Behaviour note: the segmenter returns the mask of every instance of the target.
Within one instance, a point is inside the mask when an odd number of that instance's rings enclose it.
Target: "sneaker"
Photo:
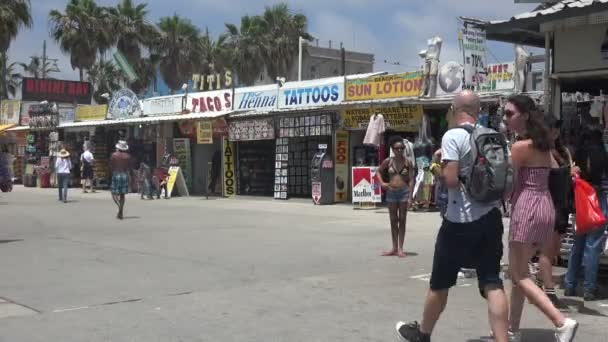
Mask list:
[[[584,292],[584,293],[583,297],[584,301],[594,301],[598,299],[595,293],[593,292]]]
[[[563,326],[559,328],[556,328],[555,333],[555,342],[572,342],[575,336],[579,325],[576,321],[569,318],[566,318]]]
[[[522,336],[520,331],[516,332],[513,332],[509,330],[508,333],[508,341],[511,342],[521,342],[522,338],[520,337]],[[494,338],[494,334],[491,330],[490,335],[490,336],[493,340]]]
[[[416,322],[407,323],[401,322],[397,322],[396,327],[397,335],[402,342],[430,342],[430,335],[423,334],[420,330],[420,325]]]
[[[560,300],[555,293],[547,293],[547,295],[548,297],[556,308],[561,311],[568,311],[569,309],[569,307]]]
[[[575,289],[567,288],[566,288],[564,292],[564,296],[569,297],[574,297],[576,296],[576,292]]]

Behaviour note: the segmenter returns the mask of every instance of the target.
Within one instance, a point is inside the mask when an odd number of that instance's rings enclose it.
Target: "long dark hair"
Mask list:
[[[599,185],[599,183],[608,173],[608,154],[604,145],[603,138],[603,133],[600,127],[594,126],[589,126],[584,128],[581,137],[581,143],[576,154],[576,161],[581,170],[583,178],[591,182],[595,185]]]
[[[557,155],[555,156],[558,160],[560,164],[569,164],[571,157],[568,149],[563,142],[559,134],[554,141],[554,149]],[[544,121],[549,128],[552,129],[560,130],[562,125],[562,120],[558,120],[554,115],[550,114],[545,115]]]
[[[532,140],[533,147],[544,152],[549,151],[554,148],[554,142],[550,136],[550,129],[544,120],[544,115],[538,109],[533,99],[525,95],[512,95],[507,100],[507,102],[515,106],[518,111],[523,115],[528,113],[528,120],[526,120],[526,131],[524,137]]]

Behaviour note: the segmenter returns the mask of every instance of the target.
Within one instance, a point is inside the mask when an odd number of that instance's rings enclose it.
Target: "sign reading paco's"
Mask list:
[[[369,123],[371,115],[375,113],[382,114],[384,118],[387,128],[401,132],[417,132],[422,120],[423,110],[422,105],[406,105],[402,106],[396,106],[356,108],[344,109],[341,114],[342,118],[343,127],[347,129],[366,129]]]

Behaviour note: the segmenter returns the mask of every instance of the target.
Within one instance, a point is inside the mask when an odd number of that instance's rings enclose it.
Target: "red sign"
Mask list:
[[[211,92],[206,92],[190,94],[188,96],[188,108],[191,113],[195,113],[220,112],[232,110],[232,91],[213,91]]]
[[[39,79],[25,77],[22,82],[22,100],[29,101],[40,101],[59,102],[85,104],[91,104],[92,91],[92,87],[89,82],[85,82],[61,80]]]
[[[313,182],[312,185],[312,196],[314,203],[318,205],[322,195],[321,189],[321,183],[319,182]]]

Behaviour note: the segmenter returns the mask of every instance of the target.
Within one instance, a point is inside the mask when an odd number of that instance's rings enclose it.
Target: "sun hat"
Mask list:
[[[65,149],[61,149],[59,153],[58,154],[59,157],[62,158],[66,158],[70,156],[70,153]]]
[[[126,141],[122,140],[120,140],[116,145],[116,149],[117,149],[124,152],[129,150],[129,147]]]

